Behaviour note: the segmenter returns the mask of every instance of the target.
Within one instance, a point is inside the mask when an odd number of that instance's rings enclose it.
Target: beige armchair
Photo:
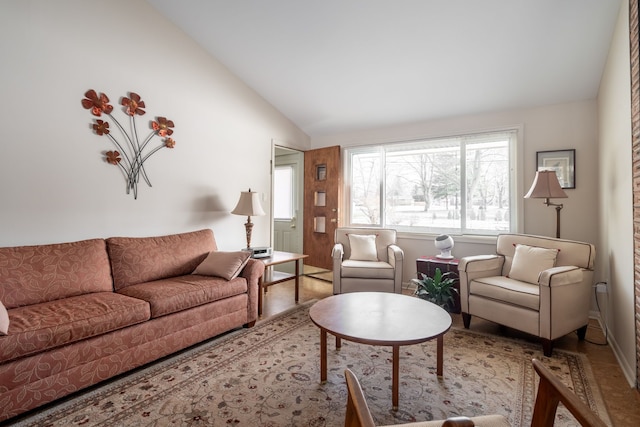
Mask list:
[[[461,309],[464,327],[468,328],[473,315],[537,336],[541,339],[545,356],[551,356],[554,340],[576,330],[581,341],[586,335],[592,290],[595,247],[588,243],[537,236],[518,234],[503,234],[498,236],[495,255],[486,255],[463,257],[459,263]]]
[[[396,231],[392,229],[364,228],[337,228],[335,232],[335,244],[332,251],[333,265],[333,278],[334,294],[362,291],[373,291],[397,293],[402,293],[402,273],[404,253],[396,244]]]

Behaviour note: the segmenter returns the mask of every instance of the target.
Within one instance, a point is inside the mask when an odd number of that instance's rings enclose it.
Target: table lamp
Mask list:
[[[251,249],[251,239],[252,229],[254,224],[251,221],[251,216],[259,216],[266,215],[262,208],[259,199],[259,194],[256,192],[252,192],[250,188],[248,192],[242,192],[239,200],[235,208],[230,213],[243,216],[247,216],[247,221],[245,224],[246,233],[247,249]]]
[[[555,171],[551,170],[543,170],[537,171],[532,185],[528,192],[523,198],[545,198],[544,204],[548,206],[556,206],[556,238],[560,238],[560,211],[563,207],[563,204],[556,204],[549,201],[550,198],[568,198],[568,197],[562,188],[559,182]]]

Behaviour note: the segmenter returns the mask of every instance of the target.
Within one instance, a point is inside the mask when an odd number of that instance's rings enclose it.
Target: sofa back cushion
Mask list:
[[[205,229],[198,231],[164,236],[135,238],[125,237],[113,237],[107,239],[107,247],[113,276],[114,288],[117,290],[140,283],[189,274],[204,260],[211,251],[217,250],[217,248],[212,230]]]
[[[111,272],[104,239],[92,239],[77,242],[43,245],[0,248],[0,300],[8,309],[96,292],[113,292]]]

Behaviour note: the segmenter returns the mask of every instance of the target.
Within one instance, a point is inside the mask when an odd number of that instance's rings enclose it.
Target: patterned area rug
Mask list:
[[[335,350],[334,340],[329,339],[328,382],[319,383],[319,330],[308,318],[309,303],[281,315],[258,323],[254,328],[239,330],[205,343],[54,406],[49,409],[17,422],[17,426],[163,426],[167,425],[242,426],[343,426],[346,401],[346,387],[343,374],[345,368],[351,368],[360,379],[376,422],[380,425],[445,418],[449,416],[499,413],[505,415],[513,426],[529,426],[538,380],[530,362],[533,357],[538,358],[567,384],[609,424],[609,418],[587,360],[580,354],[556,350],[551,358],[544,357],[539,346],[454,328],[445,335],[443,378],[436,377],[436,342],[401,347],[399,411],[391,411],[391,348],[377,347],[344,341],[341,350]],[[556,418],[556,426],[578,425],[562,406]]]

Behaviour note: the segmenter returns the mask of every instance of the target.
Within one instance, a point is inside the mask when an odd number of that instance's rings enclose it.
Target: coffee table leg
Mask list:
[[[437,376],[441,377],[443,374],[443,344],[444,338],[443,340],[443,335],[440,335],[437,339]]]
[[[321,352],[320,359],[321,383],[325,383],[327,379],[327,331],[321,328],[320,341],[320,348]]]
[[[394,411],[398,409],[399,403],[399,345],[393,345],[393,352],[392,361],[393,365],[392,370],[392,408]]]

